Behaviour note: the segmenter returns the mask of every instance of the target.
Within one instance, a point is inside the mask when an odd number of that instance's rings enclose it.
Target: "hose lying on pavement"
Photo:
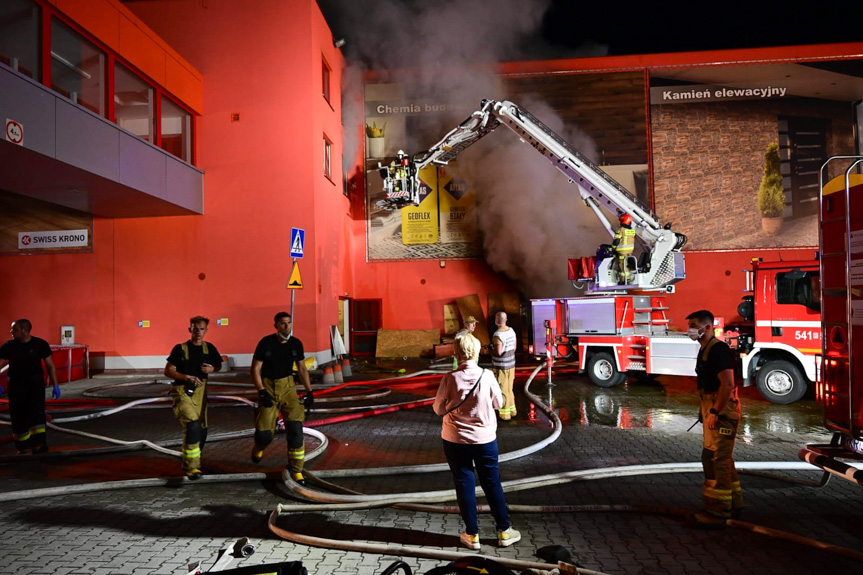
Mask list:
[[[386,495],[364,495],[341,488],[323,480],[322,477],[353,476],[422,472],[442,467],[425,465],[365,470],[338,470],[341,472],[305,473],[308,480],[336,492],[326,493],[301,486],[285,478],[284,482],[291,494],[320,504],[311,507],[306,504],[280,504],[270,515],[268,523],[270,531],[282,538],[296,543],[340,550],[452,560],[476,554],[431,550],[422,548],[380,544],[349,542],[303,535],[291,532],[277,526],[276,521],[279,514],[293,512],[352,510],[390,506],[399,509],[432,512],[459,513],[459,506],[436,506],[431,503],[456,500],[454,490]],[[534,478],[503,482],[505,493],[575,481],[672,472],[703,472],[701,462],[629,466],[558,473]],[[511,512],[536,513],[610,512],[615,511],[659,514],[680,518],[690,514],[684,509],[650,506],[610,505],[550,506],[508,505]],[[736,520],[728,520],[727,525],[821,549],[857,560],[863,560],[863,554],[853,550],[806,538],[790,533]],[[794,462],[742,462],[737,464],[738,470],[762,473],[764,469],[800,470],[813,470],[811,465]],[[560,422],[553,410],[529,391],[530,383],[543,366],[539,365],[525,384],[525,393],[531,402],[548,414],[557,428]],[[495,557],[485,556],[507,567],[522,570],[534,569],[545,570],[554,569],[553,565],[517,561]],[[488,506],[478,506],[478,511],[488,512]],[[556,439],[559,432],[548,439],[546,444]],[[577,569],[577,573],[592,573],[588,570]],[[481,487],[477,487],[477,494],[482,495]],[[771,476],[778,479],[786,479],[778,476]]]
[[[434,506],[429,503],[455,500],[454,490],[372,496],[357,494],[325,494],[285,481],[292,493],[314,501],[328,501],[333,503],[322,506],[299,506],[281,505],[269,516],[270,531],[279,536],[303,544],[357,551],[453,560],[466,556],[477,556],[470,553],[441,551],[381,544],[352,543],[293,534],[274,525],[279,513],[301,510],[351,509],[389,506],[426,511],[457,512],[458,506]],[[658,473],[681,472],[701,472],[701,462],[630,466],[569,472],[513,481],[503,483],[505,491],[510,492],[567,482]],[[164,479],[147,479],[35,490],[0,495],[0,501],[114,489],[161,486],[183,484],[187,479],[179,477]],[[518,512],[626,511],[644,513],[656,513],[675,516],[687,513],[679,509],[639,506],[606,505],[592,506],[513,506],[510,510]],[[852,550],[827,544],[780,531],[730,519],[727,525],[793,541],[863,561],[863,555]],[[560,435],[559,420],[554,412],[538,398],[529,392],[529,384],[543,366],[539,365],[525,385],[525,393],[533,403],[546,412],[555,424],[555,432],[542,442],[544,447]],[[737,464],[740,470],[786,469],[813,469],[810,465],[800,462],[793,463],[775,462],[745,462]],[[201,481],[205,483],[227,481],[260,480],[269,476],[260,473],[205,476]],[[510,568],[550,570],[554,565],[489,557],[495,561]],[[386,473],[411,472],[417,467],[430,468],[430,466],[411,466],[407,468],[386,468]],[[579,573],[590,574],[599,572],[579,569]],[[542,447],[531,446],[531,454]],[[309,478],[318,481],[314,474],[308,473]],[[321,434],[322,444],[327,438]],[[517,457],[514,451],[510,458]]]
[[[280,511],[279,506],[269,515],[268,526],[271,532],[283,539],[296,543],[304,545],[364,553],[371,553],[387,555],[405,556],[453,561],[466,557],[482,557],[490,559],[506,567],[519,570],[526,570],[533,569],[543,571],[549,571],[557,567],[552,564],[511,559],[507,558],[455,551],[450,551],[409,546],[386,544],[362,543],[355,541],[344,541],[303,535],[288,531],[279,527],[275,523]],[[578,573],[584,575],[605,575],[601,572],[576,567]],[[308,512],[308,506],[304,507]]]

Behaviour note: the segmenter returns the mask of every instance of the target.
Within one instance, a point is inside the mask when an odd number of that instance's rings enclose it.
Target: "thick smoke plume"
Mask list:
[[[420,134],[409,134],[403,148],[413,153],[429,147],[480,105],[481,98],[508,99],[504,84],[491,70],[492,64],[525,59],[522,49],[526,41],[535,42],[550,0],[448,0],[436,2],[389,2],[346,0],[319,0],[325,13],[346,41],[345,51],[348,64],[343,80],[343,116],[346,131],[344,160],[359,163],[364,118],[363,83],[369,71],[383,76],[381,80],[409,85],[414,97],[432,97],[454,105],[452,114],[431,118]],[[559,297],[576,293],[566,278],[566,258],[593,254],[600,242],[608,242],[607,235],[598,234],[595,216],[580,202],[577,188],[507,128],[503,126],[459,156],[459,165],[471,163],[470,172],[478,193],[479,224],[486,260],[493,269],[510,277],[527,297]],[[549,105],[520,96],[517,101],[592,160],[597,160],[593,143],[573,126],[565,126]],[[550,48],[533,46],[530,53],[548,55]]]

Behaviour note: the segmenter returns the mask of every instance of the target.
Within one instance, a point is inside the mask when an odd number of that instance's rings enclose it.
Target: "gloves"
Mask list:
[[[312,391],[307,391],[303,397],[302,402],[304,406],[307,410],[311,408],[314,403],[314,399]]]
[[[59,399],[61,395],[61,393],[59,385],[55,385],[53,386],[52,397],[54,399]]]
[[[270,393],[265,389],[260,389],[258,393],[260,400],[260,404],[264,407],[269,408],[273,407],[274,403],[274,399]]]

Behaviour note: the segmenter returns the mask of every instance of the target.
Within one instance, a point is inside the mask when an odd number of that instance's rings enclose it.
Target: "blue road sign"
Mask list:
[[[305,240],[304,242],[305,230],[297,228],[292,228],[291,235],[291,243],[290,254],[292,258],[302,258],[304,254],[304,248]]]

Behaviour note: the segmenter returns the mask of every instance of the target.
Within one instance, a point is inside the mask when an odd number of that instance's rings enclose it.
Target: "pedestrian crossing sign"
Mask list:
[[[304,254],[304,229],[292,228],[291,235],[291,241],[290,256],[293,258],[302,258]]]
[[[293,268],[289,279],[286,286],[286,289],[302,289],[303,287],[302,281],[298,265],[298,261],[293,263]]]

